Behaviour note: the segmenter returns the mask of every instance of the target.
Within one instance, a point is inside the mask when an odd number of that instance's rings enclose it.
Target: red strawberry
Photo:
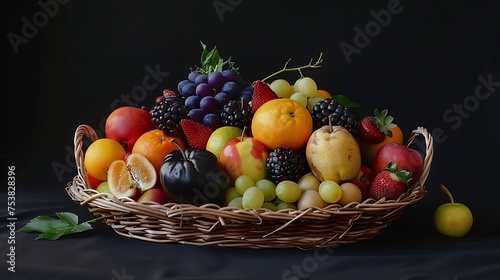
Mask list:
[[[272,90],[268,84],[259,80],[257,80],[254,86],[254,89],[251,102],[252,110],[255,113],[260,106],[270,100],[278,98],[277,94]]]
[[[163,91],[163,95],[165,98],[172,97],[180,96],[181,95],[176,92],[170,89],[164,89]]]
[[[188,146],[192,148],[202,149],[206,149],[206,144],[209,138],[214,130],[211,128],[201,123],[194,121],[190,119],[183,119],[179,122],[183,130]]]
[[[363,118],[360,122],[359,129],[359,140],[368,144],[374,144],[381,143],[387,136],[392,137],[392,133],[390,129],[391,128],[395,127],[396,124],[392,123],[394,119],[392,116],[388,116],[388,110],[386,109],[380,112],[375,108],[373,116],[367,116]]]
[[[375,178],[374,178],[370,187],[369,196],[370,197],[378,200],[384,197],[389,200],[393,199],[397,199],[400,195],[404,193],[408,184],[412,177],[412,173],[403,168],[401,169],[396,169],[396,164],[390,163],[386,169],[376,174]]]

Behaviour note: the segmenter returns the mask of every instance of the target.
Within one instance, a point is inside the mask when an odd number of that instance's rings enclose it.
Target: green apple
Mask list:
[[[230,140],[235,137],[242,136],[243,132],[241,128],[232,126],[223,126],[213,131],[208,140],[206,146],[206,150],[207,150],[215,154],[218,159],[220,158],[220,154],[224,145]]]
[[[97,191],[100,193],[110,193],[108,185],[108,182],[106,181],[101,182],[97,187],[96,190]]]
[[[444,185],[440,185],[440,190],[448,196],[450,200],[450,203],[446,203],[439,206],[436,210],[434,214],[434,224],[436,228],[441,234],[452,237],[463,237],[468,234],[472,227],[473,223],[473,217],[472,213],[469,208],[465,205],[454,201],[453,197],[449,191]]]

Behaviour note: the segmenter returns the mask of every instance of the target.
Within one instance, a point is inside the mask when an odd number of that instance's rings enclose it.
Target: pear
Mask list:
[[[325,125],[312,133],[306,145],[306,159],[312,173],[321,181],[333,181],[339,183],[342,181],[349,181],[355,178],[359,171],[361,166],[361,152],[357,140],[347,129],[342,126],[335,126]]]

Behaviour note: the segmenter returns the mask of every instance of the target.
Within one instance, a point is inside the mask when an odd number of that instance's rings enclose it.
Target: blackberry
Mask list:
[[[222,121],[225,125],[238,127],[242,129],[246,126],[246,130],[248,131],[250,130],[253,113],[251,107],[248,103],[235,100],[229,100],[229,102],[224,105],[220,113],[220,118],[221,116]]]
[[[286,180],[290,180],[296,182],[307,172],[307,163],[306,159],[305,154],[293,150],[289,148],[280,147],[275,149],[270,152],[266,161],[266,170],[268,179],[277,184],[282,181]]]
[[[162,130],[165,134],[175,136],[182,136],[182,129],[180,125],[180,120],[188,117],[188,113],[190,109],[185,103],[184,99],[180,97],[168,97],[158,102],[157,106],[156,104],[151,112],[151,119],[156,128]]]
[[[313,119],[313,128],[317,129],[325,125],[329,125],[329,115],[332,115],[331,125],[337,125],[345,127],[349,132],[355,136],[358,134],[359,128],[359,122],[356,117],[353,111],[349,108],[330,98],[324,100],[319,102],[315,105],[311,111],[311,115]]]

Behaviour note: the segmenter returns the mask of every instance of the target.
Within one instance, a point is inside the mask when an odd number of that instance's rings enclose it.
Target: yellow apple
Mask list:
[[[446,203],[439,206],[436,210],[434,214],[434,223],[436,228],[441,234],[452,237],[463,237],[468,234],[472,227],[473,223],[473,217],[472,213],[469,208],[465,205],[454,201],[453,197],[449,191],[444,185],[440,185],[440,190],[448,196],[450,200],[450,203]]]

